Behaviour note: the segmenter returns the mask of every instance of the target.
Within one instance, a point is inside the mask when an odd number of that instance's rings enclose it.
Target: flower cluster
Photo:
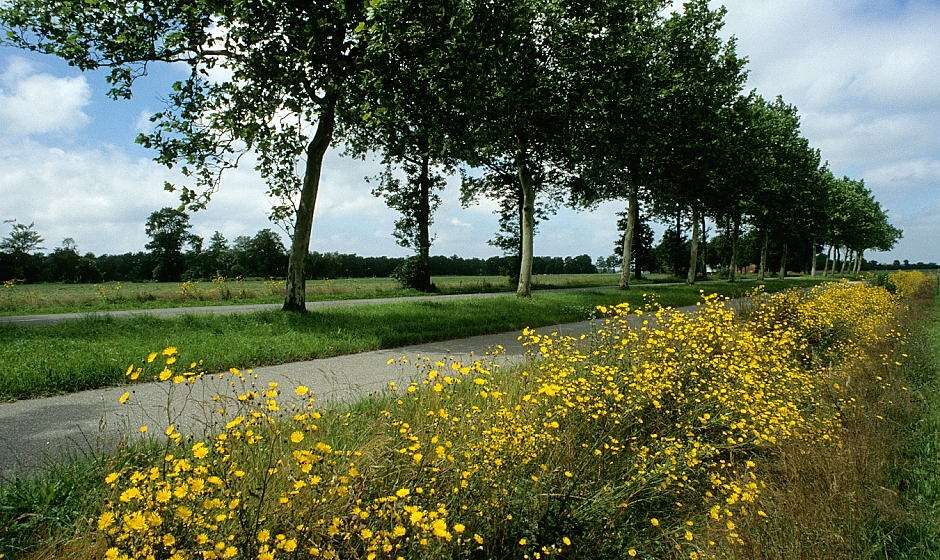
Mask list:
[[[912,297],[932,287],[932,281],[925,273],[918,271],[896,271],[889,274],[888,279],[889,283],[894,286],[896,291],[904,297]]]
[[[754,298],[754,307],[739,315],[719,296],[706,296],[695,313],[660,308],[648,315],[624,305],[599,309],[605,318],[589,336],[569,337],[524,330],[520,339],[533,355],[522,367],[501,368],[498,361],[419,361],[415,381],[351,406],[318,407],[308,387],[288,389],[258,382],[250,372],[230,371],[229,393],[214,397],[214,419],[197,439],[171,423],[165,430],[164,450],[156,464],[116,471],[105,479],[114,492],[96,522],[108,559],[341,558],[436,558],[661,557],[667,554],[694,559],[710,558],[718,539],[738,544],[740,518],[761,515],[761,457],[784,441],[802,437],[822,445],[838,445],[839,409],[848,405],[840,390],[839,361],[852,358],[876,337],[889,336],[903,307],[901,298],[881,288],[845,283]],[[202,376],[194,363],[180,371],[172,347],[127,370],[132,379],[154,376],[173,389],[194,385]]]

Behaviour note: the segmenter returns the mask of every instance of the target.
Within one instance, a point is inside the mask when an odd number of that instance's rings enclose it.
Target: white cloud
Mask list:
[[[91,119],[83,110],[91,101],[91,90],[84,76],[59,77],[39,72],[26,60],[13,57],[0,75],[0,131],[13,135],[74,131],[88,123]]]

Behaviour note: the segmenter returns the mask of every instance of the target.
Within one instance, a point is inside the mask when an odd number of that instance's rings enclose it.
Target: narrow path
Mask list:
[[[0,324],[27,325],[46,325],[89,317],[101,317],[124,318],[138,316],[171,317],[186,315],[227,314],[240,314],[281,309],[281,304],[255,304],[185,307],[117,310],[86,312],[5,316],[0,316]],[[484,292],[478,293],[409,296],[382,298],[373,298],[313,301],[305,303],[308,311],[328,308],[378,304],[431,301],[440,302],[467,299],[505,297],[513,295],[513,292]],[[612,286],[590,286],[537,290],[537,293],[550,293],[607,290],[616,287]],[[637,288],[685,285],[681,283],[651,283],[637,284]],[[698,284],[705,285],[722,281],[706,281]]]
[[[179,398],[168,404],[165,383],[142,383],[131,386],[91,390],[45,398],[0,403],[0,476],[24,473],[63,458],[106,452],[125,434],[136,434],[140,424],[148,424],[151,434],[162,434],[168,423],[167,409],[182,433],[198,432],[212,412],[211,396],[216,393],[227,394],[230,376],[209,375],[194,384],[188,398]],[[499,360],[506,365],[522,362],[526,354],[518,340],[518,331],[500,333],[292,363],[254,369],[258,384],[265,387],[272,381],[288,388],[304,384],[324,403],[354,400],[383,390],[391,380],[403,386],[415,377],[415,369],[410,366],[388,366],[387,360],[408,357],[410,362],[421,356],[435,360],[450,357],[467,361],[499,344],[506,350]],[[537,332],[576,335],[590,333],[598,322],[590,320],[538,328]],[[118,398],[126,391],[132,392],[131,402],[124,406],[118,405]],[[638,325],[649,316],[630,316],[631,324]],[[741,298],[730,303],[738,309],[746,299]],[[284,400],[294,393],[285,390]],[[694,305],[681,310],[695,310]]]

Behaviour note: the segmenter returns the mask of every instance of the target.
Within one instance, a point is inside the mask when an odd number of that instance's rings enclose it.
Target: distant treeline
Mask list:
[[[230,243],[220,234],[216,232],[205,249],[200,238],[194,236],[187,240],[188,250],[173,254],[157,249],[132,253],[95,255],[91,253],[81,254],[69,239],[51,252],[0,252],[0,280],[14,279],[30,283],[48,282],[89,283],[108,281],[170,281],[210,279],[218,275],[226,277],[283,277],[287,266],[287,253],[278,235],[266,228],[253,237],[241,236]],[[308,255],[306,270],[309,278],[374,277],[390,277],[406,258],[379,256],[375,257],[333,252],[323,253],[314,252]],[[431,273],[435,275],[507,275],[519,265],[513,256],[497,256],[486,258],[466,258],[455,256],[431,256],[430,261]],[[596,273],[597,269],[589,255],[571,257],[535,257],[534,272],[540,274]]]

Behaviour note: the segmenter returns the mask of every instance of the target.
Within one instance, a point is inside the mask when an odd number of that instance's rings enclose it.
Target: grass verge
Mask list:
[[[437,341],[589,319],[596,305],[610,305],[622,302],[641,305],[646,294],[654,295],[662,305],[681,306],[696,304],[701,290],[736,298],[755,286],[751,281],[737,284],[722,283],[652,287],[625,292],[614,289],[559,293],[537,293],[527,301],[511,296],[472,300],[391,303],[320,310],[302,315],[276,311],[224,316],[137,317],[124,319],[88,318],[46,326],[0,325],[0,399],[11,400],[101,387],[122,383],[125,366],[139,358],[142,349],[176,346],[185,350],[181,363],[202,359],[208,370],[224,370],[231,367],[268,365]],[[765,281],[767,291],[778,291],[792,286],[791,281]]]
[[[812,442],[792,441],[767,458],[768,473],[762,506],[767,512],[767,518],[745,520],[741,527],[744,545],[726,548],[715,556],[724,560],[782,560],[796,558],[823,558],[829,560],[934,560],[940,557],[940,299],[920,298],[906,323],[899,331],[889,332],[868,349],[868,359],[845,364],[846,380],[842,389],[847,397],[841,412],[840,445],[821,447]]]
[[[88,312],[130,309],[153,309],[173,307],[216,306],[251,304],[277,304],[283,301],[284,280],[262,280],[220,279],[216,281],[164,282],[111,282],[99,284],[56,284],[16,285],[0,289],[0,316],[17,315]],[[416,290],[404,288],[394,278],[340,278],[323,280],[308,280],[306,292],[307,301],[362,299],[428,295]],[[438,290],[432,295],[507,292],[516,290],[504,276],[439,276],[432,279]],[[609,287],[618,284],[619,274],[544,274],[533,276],[534,289],[549,289],[583,287]],[[682,282],[682,279],[656,274],[637,283],[668,282]]]
[[[285,557],[309,552],[329,558],[499,558],[562,555],[567,558],[714,558],[754,537],[747,523],[783,512],[763,504],[774,492],[765,488],[792,439],[804,441],[821,453],[833,453],[853,425],[842,417],[865,409],[855,398],[855,363],[881,361],[869,352],[904,313],[883,289],[841,285],[805,296],[794,292],[770,299],[741,320],[716,303],[693,315],[668,315],[638,332],[625,330],[617,315],[586,341],[525,334],[542,358],[509,372],[485,364],[428,364],[420,381],[405,390],[322,414],[310,401],[280,410],[276,405],[286,401],[275,388],[241,389],[222,402],[229,409],[206,444],[171,432],[170,454],[149,466],[115,470],[108,503],[88,503],[69,539],[65,531],[35,558],[97,558],[112,546],[114,555],[156,552],[175,557]],[[897,340],[887,335],[885,349],[898,351]],[[153,375],[164,367],[159,360],[147,369]],[[820,554],[788,557],[837,557]]]

